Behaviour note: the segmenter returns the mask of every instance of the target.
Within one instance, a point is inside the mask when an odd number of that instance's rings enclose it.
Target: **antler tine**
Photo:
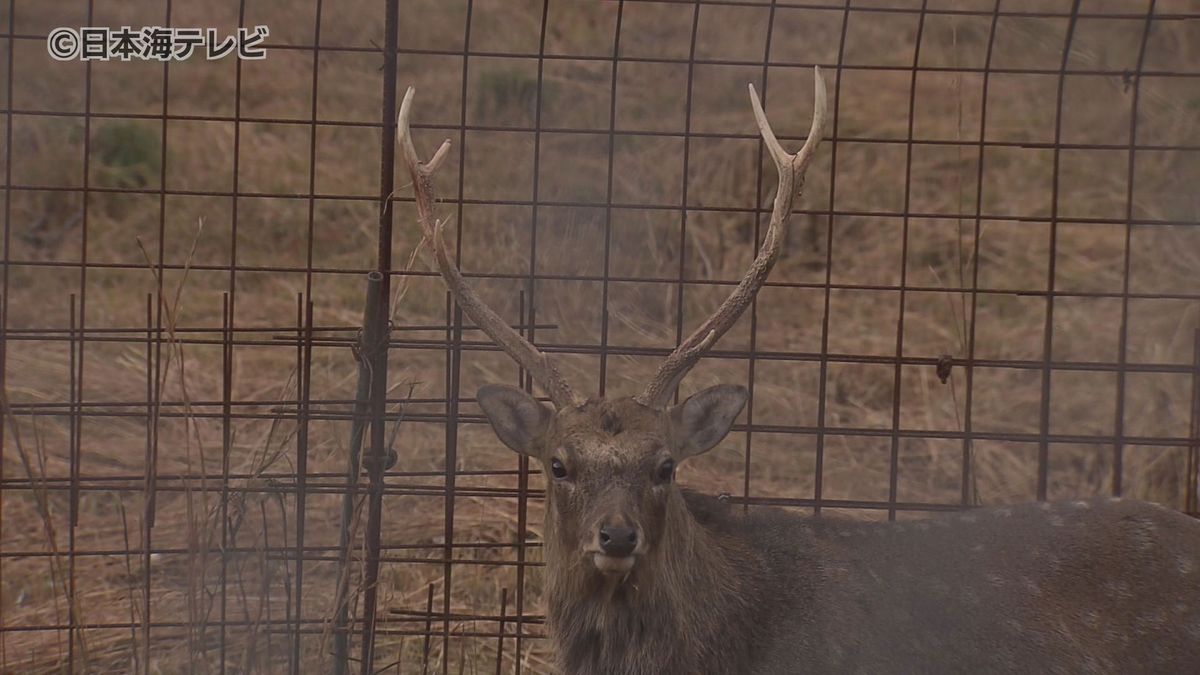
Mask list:
[[[409,119],[414,91],[410,86],[404,96],[398,117],[398,140],[412,179],[419,220],[425,238],[430,244],[435,265],[455,300],[472,321],[512,358],[532,375],[533,379],[544,389],[557,408],[576,406],[584,402],[571,389],[564,378],[547,356],[522,336],[482,301],[451,259],[444,242],[443,229],[446,223],[435,218],[433,211],[435,199],[431,177],[444,159],[450,147],[450,139],[445,140],[427,163],[421,163],[412,140]]]
[[[653,378],[634,400],[656,409],[664,406],[682,379],[719,338],[732,326],[750,304],[766,279],[778,258],[794,201],[802,189],[806,170],[821,140],[825,124],[827,103],[825,85],[818,66],[814,70],[814,111],[809,134],[802,148],[794,155],[786,152],[773,133],[753,84],[749,86],[751,105],[763,140],[777,167],[779,180],[769,227],[760,250],[751,265],[730,295],[713,314],[679,345],[663,362]]]

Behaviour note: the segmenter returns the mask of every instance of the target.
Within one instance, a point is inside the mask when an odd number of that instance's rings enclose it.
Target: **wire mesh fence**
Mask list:
[[[415,86],[414,135],[424,152],[448,136],[453,145],[438,185],[459,263],[487,300],[591,395],[630,396],[681,338],[717,305],[755,254],[772,201],[770,173],[744,91],[757,86],[783,143],[796,147],[808,129],[813,64],[826,70],[832,111],[829,136],[813,165],[780,262],[752,308],[683,385],[685,393],[721,381],[749,387],[748,409],[719,449],[680,468],[680,481],[750,508],[777,506],[863,518],[917,518],[930,511],[1091,494],[1126,494],[1196,514],[1200,453],[1200,232],[1194,186],[1200,177],[1200,5],[1182,1],[889,0],[830,2],[451,0],[42,2],[5,0],[0,8],[4,141],[4,250],[0,330],[3,407],[0,465],[0,670],[7,672],[545,672],[549,667],[540,612],[542,491],[537,469],[496,442],[472,398],[478,385],[528,379],[459,314],[421,258],[410,187],[393,154],[397,87]],[[212,29],[223,37],[267,26],[261,60],[245,54],[55,60],[47,50],[56,28]]]

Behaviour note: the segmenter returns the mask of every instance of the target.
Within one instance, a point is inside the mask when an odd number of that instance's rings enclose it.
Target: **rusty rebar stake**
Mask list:
[[[357,495],[358,480],[362,470],[361,451],[370,409],[370,387],[373,355],[386,345],[369,341],[366,336],[373,330],[367,327],[377,315],[381,300],[380,291],[384,276],[378,270],[367,274],[367,289],[363,318],[363,329],[354,350],[358,366],[357,382],[350,439],[347,450],[345,489],[342,501],[339,534],[339,554],[337,572],[338,583],[334,624],[332,673],[344,675],[348,667],[350,618],[349,613],[349,562],[352,543],[350,534]]]
[[[379,567],[383,484],[387,447],[386,420],[387,369],[389,311],[393,209],[393,191],[396,138],[396,76],[397,66],[398,0],[385,0],[385,18],[381,154],[379,200],[378,250],[376,270],[380,275],[376,306],[369,311],[364,333],[365,342],[376,347],[367,357],[370,361],[370,409],[371,429],[369,450],[363,460],[369,476],[367,529],[364,535],[364,544],[367,554],[363,582],[364,594],[361,636],[361,675],[371,675],[373,671],[377,594],[376,586]]]

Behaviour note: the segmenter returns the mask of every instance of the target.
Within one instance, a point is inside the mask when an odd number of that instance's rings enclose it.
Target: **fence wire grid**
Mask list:
[[[4,672],[549,672],[540,605],[542,496],[537,467],[499,446],[473,398],[482,383],[532,384],[460,314],[421,257],[411,189],[394,152],[397,92],[415,86],[414,135],[423,154],[448,136],[454,145],[437,185],[461,268],[495,309],[559,360],[566,375],[589,395],[633,395],[667,353],[723,299],[758,249],[775,182],[745,95],[754,83],[782,142],[798,148],[811,120],[812,65],[825,71],[832,115],[777,267],[751,309],[683,384],[681,395],[721,381],[748,386],[752,399],[720,447],[680,468],[680,482],[752,508],[774,506],[842,517],[904,519],[973,506],[1102,494],[1138,496],[1196,515],[1200,448],[1200,3],[1182,0],[818,0],[814,2],[574,0],[137,0],[1,0],[4,252],[0,306],[0,669]],[[46,50],[58,27],[212,28],[224,36],[265,25],[265,58],[54,60]]]

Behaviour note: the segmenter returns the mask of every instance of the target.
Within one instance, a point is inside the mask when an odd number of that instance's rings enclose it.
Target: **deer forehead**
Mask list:
[[[589,464],[625,465],[642,463],[651,456],[656,456],[666,444],[667,428],[662,413],[638,404],[630,399],[604,400],[592,400],[581,406],[560,412],[556,421],[555,443],[571,454],[572,459]]]
[[[628,398],[611,400],[603,399],[593,399],[580,406],[561,410],[556,420],[560,435],[588,435],[613,438],[637,434],[662,436],[665,431],[665,419],[663,413],[639,404]]]
[[[580,467],[617,470],[628,468],[642,467],[662,454],[662,445],[654,438],[631,433],[629,436],[613,439],[590,435],[570,438],[561,444],[562,449],[572,463]]]

